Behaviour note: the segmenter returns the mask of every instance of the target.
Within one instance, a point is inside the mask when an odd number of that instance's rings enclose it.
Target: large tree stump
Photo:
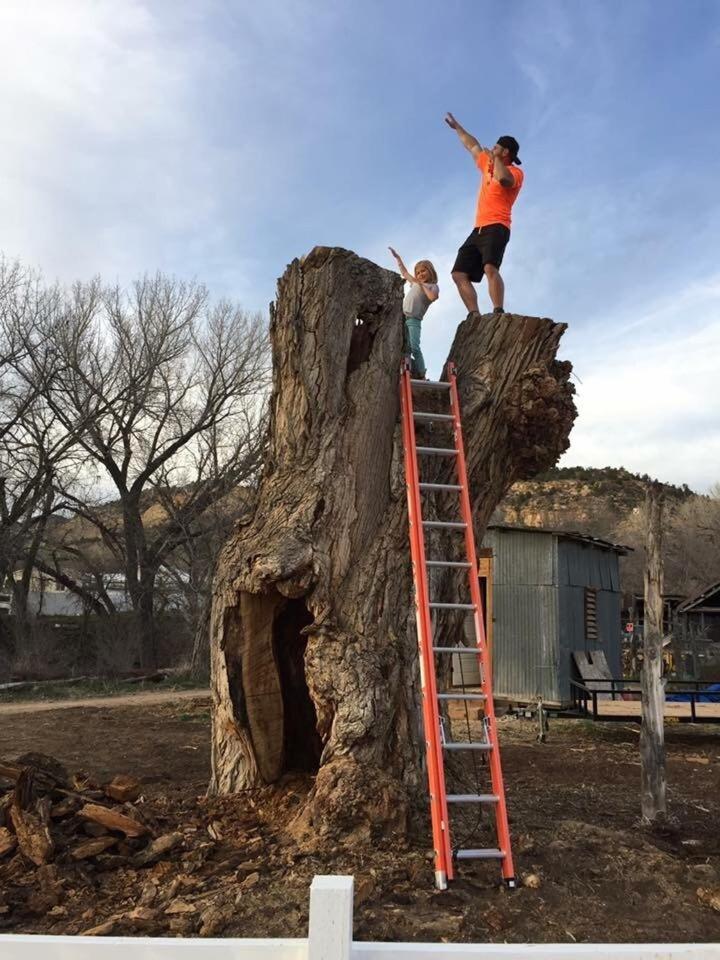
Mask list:
[[[277,781],[288,771],[306,771],[317,775],[302,818],[316,830],[336,829],[365,835],[372,824],[381,829],[405,829],[409,807],[424,781],[417,655],[399,410],[399,377],[403,339],[400,277],[344,249],[316,247],[306,258],[292,262],[279,282],[277,300],[271,312],[274,375],[268,455],[253,518],[239,527],[220,555],[210,628],[213,697],[212,792],[227,793]],[[478,536],[511,483],[553,465],[566,447],[575,414],[569,364],[554,360],[564,326],[545,319],[508,316],[472,316],[460,325],[450,354],[457,364],[469,474]],[[457,629],[456,619],[438,623],[438,633]],[[441,500],[427,507],[436,512],[444,508]]]

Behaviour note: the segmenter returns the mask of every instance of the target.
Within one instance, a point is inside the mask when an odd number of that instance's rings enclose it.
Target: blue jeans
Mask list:
[[[422,321],[421,319],[405,316],[405,320],[409,344],[411,360],[411,375],[417,378],[424,378],[426,374],[426,368],[424,358],[420,346],[421,327]]]

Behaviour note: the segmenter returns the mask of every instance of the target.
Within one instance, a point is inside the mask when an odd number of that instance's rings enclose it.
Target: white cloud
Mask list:
[[[182,3],[163,19],[161,5],[133,0],[36,0],[32,3],[5,0],[0,9],[0,62],[12,82],[5,85],[0,100],[0,208],[2,212],[4,251],[65,280],[102,271],[110,280],[179,262],[190,263],[199,249],[222,241],[215,218],[222,201],[216,184],[229,161],[225,152],[204,142],[200,130],[202,85],[197,80],[221,55],[209,39],[193,44],[193,17],[184,15]],[[243,169],[236,157],[236,174]]]
[[[561,463],[591,466],[617,465],[679,484],[686,483],[703,492],[720,480],[720,392],[717,385],[720,350],[720,276],[708,277],[703,300],[696,285],[680,293],[670,302],[653,304],[653,309],[637,321],[643,328],[624,337],[601,335],[583,341],[580,334],[568,338],[563,351],[573,359],[582,383],[577,385],[578,421],[571,437],[571,447]],[[662,326],[666,318],[676,312],[686,320],[686,330]],[[678,304],[692,304],[692,310],[678,310]]]
[[[281,244],[289,215],[298,221],[297,197],[305,197],[307,173],[299,160],[308,144],[322,144],[328,108],[339,112],[339,98],[327,74],[317,69],[318,57],[331,48],[338,13],[330,6],[317,18],[317,3],[268,0],[261,5],[211,0],[5,0],[0,5],[0,61],[7,78],[0,101],[0,210],[2,251],[63,280],[100,273],[107,279],[126,281],[138,273],[159,268],[186,276],[200,275],[215,291],[238,297],[251,308],[265,302],[270,290],[259,291],[253,281],[259,257]],[[257,237],[271,237],[260,252]]]

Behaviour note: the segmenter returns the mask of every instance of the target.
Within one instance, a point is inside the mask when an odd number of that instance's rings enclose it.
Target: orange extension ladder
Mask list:
[[[490,657],[487,648],[479,583],[455,369],[454,364],[448,364],[449,381],[411,380],[410,364],[405,361],[401,373],[401,401],[409,527],[415,594],[423,712],[437,888],[443,891],[454,875],[454,860],[495,859],[500,860],[503,880],[510,887],[516,886],[493,699]],[[455,804],[488,804],[494,809],[498,847],[494,848],[453,850],[448,807]],[[492,793],[447,794],[443,759],[445,750],[483,750],[488,760]],[[478,742],[446,741],[439,710],[440,700],[484,701],[484,740]],[[479,658],[480,692],[437,692],[435,654],[471,655]],[[437,647],[433,644],[432,611],[437,609],[465,609],[473,612],[476,647],[455,646]],[[470,603],[445,603],[429,596],[428,570],[432,567],[467,568]],[[466,560],[462,562],[426,558],[424,530],[428,528],[443,528],[464,533]],[[461,520],[422,520],[422,493],[437,491],[458,493]],[[451,457],[455,461],[457,482],[453,484],[423,483],[420,478],[419,459],[427,456]],[[417,446],[415,421],[442,421],[453,429],[453,447]],[[413,405],[413,390],[441,391],[449,395],[449,413],[416,412]]]

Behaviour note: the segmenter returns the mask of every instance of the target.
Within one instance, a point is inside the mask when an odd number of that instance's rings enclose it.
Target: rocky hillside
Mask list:
[[[493,518],[494,522],[580,531],[603,537],[612,537],[622,520],[633,514],[644,502],[646,485],[650,478],[632,473],[623,468],[600,468],[566,467],[553,469],[529,481],[517,482],[499,506]],[[667,501],[678,504],[694,495],[688,486],[663,485]]]

